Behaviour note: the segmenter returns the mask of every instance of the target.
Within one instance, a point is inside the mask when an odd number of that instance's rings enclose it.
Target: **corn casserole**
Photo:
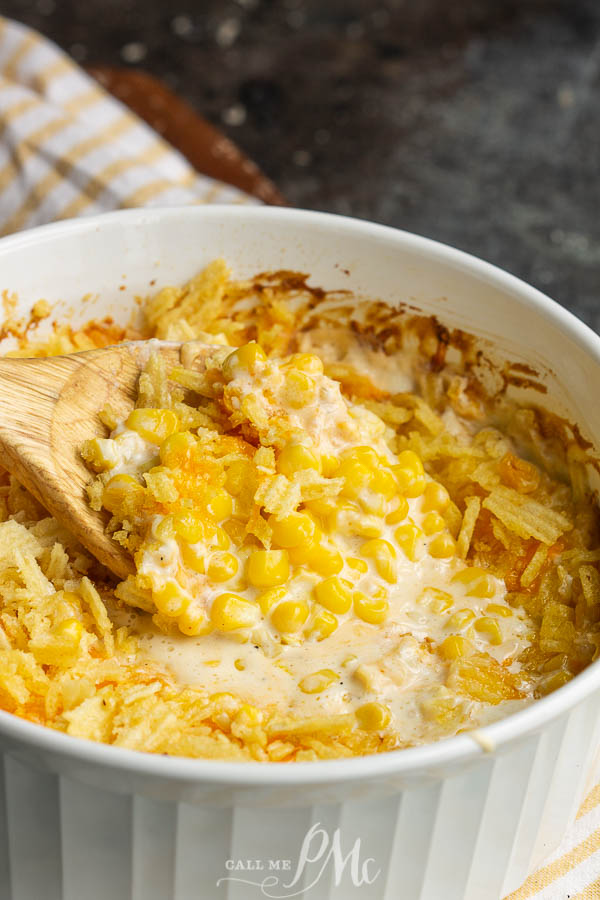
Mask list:
[[[180,366],[167,372],[159,355],[150,353],[130,415],[120,421],[109,408],[99,411],[105,434],[91,435],[81,452],[90,469],[89,503],[107,512],[107,529],[133,556],[137,573],[119,584],[6,473],[0,493],[0,704],[5,710],[70,734],[140,750],[188,756],[267,761],[313,760],[371,753],[416,745],[470,730],[508,714],[561,686],[597,657],[600,641],[600,587],[597,513],[586,475],[591,449],[575,428],[537,407],[518,407],[505,396],[508,383],[536,384],[533,370],[506,365],[492,394],[483,388],[481,349],[460,331],[450,333],[434,319],[310,287],[304,277],[288,272],[264,273],[247,282],[232,281],[225,264],[218,260],[183,287],[163,289],[143,303],[143,322],[123,331],[105,320],[76,333],[65,324],[43,343],[22,336],[20,355],[66,353],[136,337],[184,341]]]

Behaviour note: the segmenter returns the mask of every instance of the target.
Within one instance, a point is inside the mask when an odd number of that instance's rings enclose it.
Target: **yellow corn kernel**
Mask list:
[[[82,448],[82,454],[87,462],[93,467],[96,472],[103,472],[112,469],[119,462],[118,447],[117,443],[111,439],[99,438],[94,438],[85,442]]]
[[[189,432],[177,432],[168,437],[160,446],[160,463],[171,468],[182,468],[189,457],[192,450],[197,444],[197,439]]]
[[[314,379],[309,375],[304,372],[297,369],[292,369],[287,374],[285,379],[284,396],[287,403],[294,408],[300,408],[315,401],[317,390]]]
[[[126,428],[134,431],[147,441],[160,446],[168,438],[179,429],[179,419],[173,411],[168,409],[150,409],[138,408],[131,412],[125,423]]]
[[[326,609],[316,608],[313,613],[305,630],[305,635],[315,637],[318,642],[330,636],[335,631],[338,626],[338,622],[337,617]]]
[[[397,482],[389,468],[385,468],[381,466],[377,466],[373,471],[370,483],[371,489],[377,493],[382,495],[385,499],[390,500],[397,494]]]
[[[306,621],[309,612],[307,604],[302,601],[290,600],[286,600],[277,605],[271,614],[271,620],[275,628],[283,634],[294,633],[300,630]]]
[[[439,615],[448,611],[453,606],[453,598],[449,593],[438,588],[433,587],[429,587],[424,589],[418,597],[417,602],[427,606],[431,612]]]
[[[422,509],[423,512],[441,512],[448,507],[450,499],[448,492],[443,485],[434,481],[430,481],[426,486],[423,494]]]
[[[485,610],[489,615],[493,615],[500,616],[506,618],[510,617],[514,614],[511,608],[497,603],[492,603],[487,606]]]
[[[426,480],[423,476],[422,478],[416,478],[408,485],[402,489],[405,495],[410,498],[415,498],[422,495],[427,484]]]
[[[449,533],[442,533],[433,538],[428,547],[429,553],[433,558],[450,558],[455,554],[456,548],[456,543]]]
[[[266,616],[274,605],[284,599],[288,590],[283,586],[273,588],[261,593],[256,599],[264,616]]]
[[[401,495],[397,495],[395,507],[387,516],[385,520],[387,524],[393,525],[404,521],[409,511],[409,505],[407,499]]]
[[[450,661],[467,655],[471,647],[469,641],[461,635],[448,635],[439,646],[440,655],[445,659]]]
[[[368,564],[363,560],[359,558],[353,557],[346,557],[346,564],[360,575],[365,575],[368,571]]]
[[[234,660],[234,667],[239,671],[244,671],[246,667],[244,660],[240,658]]]
[[[210,533],[209,542],[211,547],[215,547],[221,550],[225,550],[230,547],[231,541],[226,531],[221,527],[217,527]]]
[[[199,636],[207,634],[213,630],[213,626],[202,609],[190,605],[182,615],[178,618],[178,626],[180,631],[189,636]]]
[[[250,583],[258,588],[267,588],[279,586],[289,579],[289,558],[286,550],[256,550],[251,553],[248,561],[247,576]]]
[[[364,463],[357,460],[347,459],[342,461],[336,473],[336,477],[340,477],[344,479],[344,485],[341,491],[341,496],[351,499],[356,499],[362,491],[368,488],[372,475],[372,469]]]
[[[179,538],[192,544],[207,539],[214,529],[207,525],[203,516],[199,511],[192,509],[185,509],[178,512],[173,515],[173,527],[176,534]]]
[[[243,703],[240,707],[235,716],[232,731],[236,736],[249,743],[254,743],[257,739],[264,738],[261,727],[263,720],[263,712],[256,707],[247,703]]]
[[[331,612],[337,614],[345,614],[350,610],[352,603],[352,582],[334,575],[333,575],[316,584],[314,589],[315,597],[320,604]]]
[[[389,604],[387,599],[373,595],[368,596],[362,592],[358,591],[353,594],[354,604],[354,611],[357,616],[364,621],[370,624],[381,624],[387,617],[389,610]]]
[[[328,477],[333,477],[336,473],[339,466],[339,460],[335,456],[323,454],[321,457],[321,468],[323,476]]]
[[[356,446],[344,451],[341,455],[341,460],[348,461],[359,462],[371,469],[379,465],[379,456],[373,448],[367,445]]]
[[[316,523],[319,518],[324,519],[333,514],[336,510],[337,500],[331,497],[323,497],[305,501],[304,506],[304,512],[311,515],[311,516]]]
[[[451,616],[448,621],[447,626],[453,630],[461,630],[467,627],[475,618],[475,614],[472,609],[462,608]]]
[[[374,558],[380,555],[388,555],[392,558],[396,557],[395,551],[392,545],[388,541],[381,539],[374,539],[363,543],[360,549],[361,554],[369,558]]]
[[[467,591],[467,596],[470,596],[484,599],[488,599],[494,596],[496,592],[496,585],[492,575],[486,574],[480,578],[471,583],[471,585]]]
[[[190,603],[190,599],[175,582],[168,582],[166,585],[157,591],[153,591],[153,599],[158,611],[164,615],[173,618],[182,615],[187,609]]]
[[[426,514],[422,523],[423,532],[428,536],[438,533],[446,528],[446,523],[442,516],[438,513],[433,511]]]
[[[412,451],[407,450],[402,452],[398,457],[398,463],[391,467],[397,482],[400,491],[407,496],[413,498],[419,496],[424,492],[427,482],[424,473],[423,465],[419,457]]]
[[[391,721],[391,715],[389,709],[382,704],[375,702],[370,702],[358,707],[355,712],[357,722],[360,728],[367,731],[377,731],[385,729]]]
[[[53,632],[56,636],[74,646],[78,646],[85,631],[83,624],[77,619],[73,618],[69,618],[64,620],[54,627]]]
[[[403,450],[398,456],[397,463],[401,468],[410,470],[414,473],[415,477],[420,477],[424,475],[424,469],[423,464],[419,456],[414,451],[408,450]]]
[[[153,526],[153,532],[157,539],[161,541],[166,541],[176,536],[175,535],[174,520],[172,515],[166,515],[158,523]]]
[[[318,545],[315,543],[309,549],[307,561],[308,565],[318,574],[324,577],[338,574],[343,568],[343,559],[340,552],[336,549],[327,545]]]
[[[229,494],[233,496],[239,496],[246,484],[251,483],[254,473],[254,468],[252,462],[247,459],[235,459],[228,465],[226,474],[225,487]]]
[[[391,467],[393,473],[396,479],[400,492],[405,493],[407,488],[415,481],[416,477],[412,469],[403,467],[394,463]]]
[[[260,616],[260,609],[256,604],[248,601],[233,593],[225,593],[216,597],[213,602],[210,614],[212,624],[221,631],[230,631],[242,628],[250,628],[258,623]]]
[[[468,584],[480,578],[486,574],[485,570],[483,568],[475,566],[469,566],[458,571],[452,576],[451,581],[461,583]]]
[[[313,375],[318,375],[323,374],[324,368],[323,363],[319,357],[313,354],[303,353],[294,353],[287,361],[285,365]]]
[[[412,561],[415,561],[417,557],[417,550],[419,542],[423,535],[421,529],[410,521],[402,525],[395,530],[394,535],[397,542],[407,558]]]
[[[381,520],[372,516],[366,516],[352,503],[341,500],[335,513],[328,518],[328,527],[331,532],[336,532],[347,535],[357,535],[365,537],[379,537],[383,532]],[[361,498],[361,506],[369,505],[363,503]]]
[[[331,669],[323,669],[306,676],[299,682],[299,688],[304,693],[311,694],[320,693],[328,688],[331,684],[339,679],[339,675]]]
[[[266,355],[260,346],[254,340],[240,347],[229,355],[223,363],[222,368],[223,375],[227,381],[233,380],[240,370],[245,371],[254,372],[258,364],[262,364],[266,362]]]
[[[214,582],[220,583],[230,580],[237,573],[239,565],[237,558],[228,552],[216,552],[211,555],[209,559],[206,571],[207,576]]]
[[[323,534],[319,528],[316,528],[313,538],[309,543],[288,549],[288,554],[291,564],[295,566],[300,566],[307,565],[311,556],[319,546],[320,542],[324,540]]]
[[[390,583],[396,583],[397,579],[396,566],[395,562],[396,558],[396,552],[393,546],[389,542],[382,539],[373,539],[363,544],[360,551],[362,555],[368,558],[372,558],[378,573],[383,579]]]
[[[230,517],[232,512],[233,505],[231,496],[225,489],[218,489],[210,500],[207,505],[207,510],[216,521],[221,521]]]
[[[288,549],[309,543],[313,537],[315,530],[315,525],[313,520],[305,513],[295,512],[282,519],[278,519],[273,515],[270,516],[268,521],[273,533],[273,542],[280,547]]]
[[[144,494],[144,489],[137,481],[134,477],[126,474],[119,474],[110,479],[104,488],[102,498],[102,505],[112,513],[125,510],[129,504],[140,502]]]
[[[180,549],[181,557],[185,566],[200,574],[205,574],[205,553],[204,549],[200,548],[196,545],[191,545],[184,541],[180,545]]]
[[[386,506],[386,501],[383,495],[375,492],[369,486],[368,490],[363,492],[357,499],[357,501],[364,512],[368,514],[371,518],[375,517],[379,518],[385,516]],[[379,535],[383,532],[379,530]]]
[[[290,444],[283,448],[279,456],[277,463],[278,472],[288,477],[292,477],[295,472],[306,469],[314,469],[320,472],[320,460],[313,451],[301,444]]]
[[[498,645],[502,643],[502,633],[499,624],[496,619],[487,616],[479,618],[474,622],[474,626],[477,631],[487,636],[490,643],[494,645]]]

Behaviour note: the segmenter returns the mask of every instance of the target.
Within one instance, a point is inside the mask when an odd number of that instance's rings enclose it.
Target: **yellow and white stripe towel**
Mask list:
[[[586,798],[580,809],[575,822],[566,835],[558,849],[548,858],[543,866],[530,876],[521,887],[504,899],[507,900],[600,900],[600,785],[597,785]]]
[[[0,235],[56,220],[133,206],[170,206],[194,203],[227,202],[253,202],[237,189],[196,173],[184,158],[144,123],[108,94],[57,47],[30,29],[0,17]]]
[[[0,18],[0,235],[56,220],[126,207],[179,205],[205,202],[255,202],[240,191],[196,173],[179,153],[102,89],[53,44],[19,24]],[[508,900],[600,900],[600,785],[587,798],[576,822],[557,851]]]

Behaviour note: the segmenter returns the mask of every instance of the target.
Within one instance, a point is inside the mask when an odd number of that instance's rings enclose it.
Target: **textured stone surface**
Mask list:
[[[139,65],[160,77],[233,138],[262,165],[294,205],[348,213],[419,232],[471,251],[520,275],[559,300],[600,330],[600,217],[598,213],[600,194],[600,5],[594,0],[357,0],[169,0],[68,0],[4,0],[1,12],[41,29],[84,63]]]

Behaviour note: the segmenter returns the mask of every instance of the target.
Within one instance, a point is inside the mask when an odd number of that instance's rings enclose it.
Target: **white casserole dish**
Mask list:
[[[15,900],[198,900],[284,897],[431,900],[496,900],[516,888],[558,843],[597,774],[600,737],[600,663],[595,663],[569,684],[525,710],[483,730],[486,749],[466,734],[425,747],[341,761],[287,764],[246,764],[158,757],[74,739],[0,712],[0,748],[4,756],[0,784],[0,897]],[[600,445],[600,408],[593,388],[600,373],[600,338],[562,308],[516,278],[463,253],[416,236],[364,222],[317,213],[265,208],[204,207],[123,212],[44,227],[0,241],[0,291],[18,292],[18,309],[24,316],[41,297],[54,305],[51,321],[68,319],[75,325],[109,314],[122,323],[129,319],[136,294],[145,295],[164,284],[184,281],[214,257],[225,256],[239,277],[270,269],[293,269],[311,273],[311,283],[328,289],[345,288],[394,304],[406,302],[470,332],[493,339],[499,356],[528,362],[540,371],[554,410],[563,412]],[[302,842],[317,822],[322,830],[313,836],[308,855],[317,856],[294,882]],[[343,858],[353,852],[339,878],[330,849],[337,842]]]

